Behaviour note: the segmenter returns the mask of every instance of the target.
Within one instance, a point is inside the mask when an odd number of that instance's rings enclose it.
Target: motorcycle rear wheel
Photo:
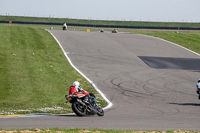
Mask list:
[[[82,106],[84,105],[79,104],[78,102],[74,102],[73,104],[72,102],[72,109],[77,116],[85,116],[86,114],[86,109]]]

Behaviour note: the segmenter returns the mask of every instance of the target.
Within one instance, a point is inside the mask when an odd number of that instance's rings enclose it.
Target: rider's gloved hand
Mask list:
[[[79,90],[79,92],[81,92],[85,93],[88,92],[84,90],[80,87],[78,88]]]
[[[83,90],[81,87],[77,88],[81,91]]]
[[[89,95],[94,97],[95,99],[95,95],[94,94],[90,92]]]

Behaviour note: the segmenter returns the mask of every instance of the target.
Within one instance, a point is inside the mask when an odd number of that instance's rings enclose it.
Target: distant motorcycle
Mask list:
[[[118,32],[115,28],[113,31],[112,29],[112,33],[118,33]]]
[[[98,32],[104,32],[104,30],[102,29]]]
[[[67,24],[65,22],[63,25],[63,30],[67,30]]]
[[[63,30],[67,30],[67,27],[63,26]]]
[[[94,114],[97,114],[99,116],[103,116],[104,114],[104,110],[98,105],[97,105],[95,97],[91,92],[90,95],[87,95],[83,97],[79,97],[73,94],[78,93],[76,92],[75,92],[71,95],[67,95],[65,96],[67,100],[67,104],[68,103],[70,102],[72,105],[72,109],[77,116],[96,115]]]

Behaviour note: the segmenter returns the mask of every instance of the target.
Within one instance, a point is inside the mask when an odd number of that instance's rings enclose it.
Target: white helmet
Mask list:
[[[73,84],[75,87],[78,92],[80,88],[80,83],[78,81],[74,81]]]

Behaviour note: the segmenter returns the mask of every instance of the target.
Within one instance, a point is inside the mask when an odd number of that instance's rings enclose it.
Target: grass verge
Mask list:
[[[82,87],[90,92],[93,91],[97,96],[99,103],[104,107],[106,103],[84,78],[73,69],[68,62],[57,43],[50,34],[46,31],[40,28],[36,28],[10,25],[0,25],[0,65],[0,114],[25,113],[36,113],[40,112],[44,113],[66,113],[71,112],[71,106],[65,104],[65,94],[68,94],[68,90],[70,85],[76,80],[81,81]]]

